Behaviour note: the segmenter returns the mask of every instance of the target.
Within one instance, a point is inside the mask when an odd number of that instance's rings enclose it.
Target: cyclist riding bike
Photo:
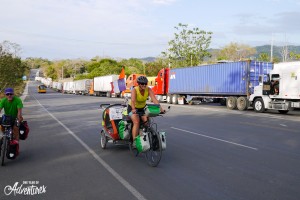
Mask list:
[[[4,110],[4,114],[7,115],[11,116],[13,119],[12,125],[13,127],[13,139],[18,141],[19,139],[19,129],[17,126],[17,122],[16,124],[15,119],[19,119],[18,120],[20,124],[23,120],[22,113],[23,104],[21,98],[14,96],[14,92],[13,88],[7,88],[6,87],[5,92],[6,97],[1,99],[0,102],[0,114],[3,108]],[[4,129],[1,125],[1,129],[3,133]]]
[[[152,89],[147,86],[148,82],[148,79],[144,76],[139,76],[137,80],[138,86],[134,87],[131,91],[131,100],[129,101],[127,111],[133,123],[132,132],[132,136],[133,142],[139,133],[140,121],[140,119],[139,114],[143,114],[144,113],[144,109],[146,105],[146,101],[149,96],[151,99],[155,104],[159,104],[158,100],[156,98]],[[147,116],[141,116],[142,121],[145,122],[147,121]],[[160,106],[160,110],[163,114],[166,111]]]

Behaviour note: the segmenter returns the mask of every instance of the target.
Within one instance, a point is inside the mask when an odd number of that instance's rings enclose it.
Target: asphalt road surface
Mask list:
[[[173,105],[170,111],[163,117],[154,118],[158,125],[158,129],[166,132],[167,140],[167,148],[158,167],[149,167],[142,155],[135,157],[130,153],[128,146],[111,144],[104,151],[100,146],[101,115],[103,111],[99,109],[100,103],[121,103],[121,99],[65,94],[58,93],[48,88],[46,94],[37,94],[37,88],[38,82],[30,81],[28,88],[28,94],[25,99],[23,113],[30,126],[30,135],[26,141],[20,141],[20,155],[14,160],[6,161],[6,165],[0,168],[0,199],[68,199],[72,200],[93,199],[130,200],[135,199],[160,200],[191,199],[200,200],[300,200],[300,113],[292,112],[286,115],[282,115],[275,112],[257,113],[250,111],[241,112],[228,110],[224,107],[215,105]],[[27,189],[31,189],[31,193],[26,193]],[[32,195],[32,191],[39,193]],[[162,106],[167,107],[167,103]]]

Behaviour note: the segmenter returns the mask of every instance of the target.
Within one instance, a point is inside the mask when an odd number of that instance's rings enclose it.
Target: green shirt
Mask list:
[[[7,115],[9,115],[13,117],[17,117],[18,111],[18,109],[23,108],[23,104],[21,99],[19,97],[15,96],[14,96],[11,102],[6,98],[1,99],[0,102],[0,107],[1,109],[4,108],[4,113]]]

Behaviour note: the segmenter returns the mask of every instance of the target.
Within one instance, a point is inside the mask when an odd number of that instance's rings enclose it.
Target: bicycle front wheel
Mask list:
[[[4,166],[4,164],[6,153],[7,144],[7,140],[6,136],[3,136],[0,142],[1,146],[1,165]]]
[[[147,161],[148,164],[153,167],[156,167],[159,163],[161,159],[162,155],[162,144],[160,139],[158,133],[151,128],[150,129],[148,135],[149,136],[150,148],[149,150],[145,152],[145,157]]]

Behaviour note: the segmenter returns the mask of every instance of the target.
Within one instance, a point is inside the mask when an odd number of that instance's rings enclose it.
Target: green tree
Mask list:
[[[243,44],[233,43],[233,42],[228,45],[227,45],[219,51],[217,59],[220,60],[228,60],[237,61],[241,60],[250,59],[250,57],[256,53],[256,49],[245,44]]]
[[[294,53],[295,52],[290,52],[290,54],[289,55],[291,60],[300,60],[300,54]]]
[[[125,67],[125,71],[126,75],[133,74],[133,73],[138,74],[144,74],[146,73],[145,69],[145,65],[141,60],[134,58],[130,58],[129,60],[125,59],[121,60],[119,64],[124,67]]]
[[[258,61],[269,62],[270,61],[270,57],[269,54],[264,52],[265,53],[260,53],[258,59],[257,58]]]
[[[174,34],[174,38],[168,42],[169,48],[164,52],[162,52],[162,55],[169,59],[170,63],[176,63],[175,67],[190,66],[194,66],[198,65],[203,62],[204,58],[212,56],[207,50],[211,42],[212,32],[208,32],[201,30],[197,27],[190,29],[187,24],[180,23],[174,28],[179,32]]]
[[[0,89],[3,90],[3,88],[8,87],[14,87],[22,83],[22,76],[25,75],[27,69],[28,72],[27,64],[23,63],[22,64],[21,58],[17,57],[17,52],[21,51],[20,50],[20,46],[19,45],[14,43],[10,43],[9,41],[5,41],[2,43],[0,43],[0,72],[1,70],[0,77]]]

